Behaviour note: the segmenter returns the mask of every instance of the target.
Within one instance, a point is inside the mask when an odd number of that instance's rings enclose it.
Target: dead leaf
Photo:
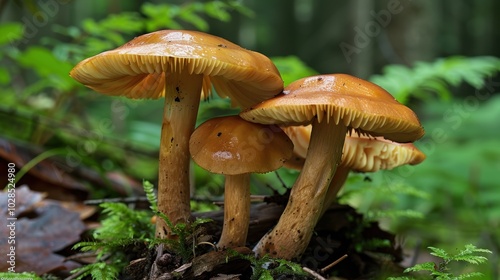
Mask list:
[[[0,219],[5,223],[9,223],[9,226],[3,225],[0,228],[0,235],[9,238],[2,238],[0,242],[0,250],[3,252],[9,252],[13,251],[15,254],[15,272],[32,271],[40,275],[51,271],[65,269],[65,270],[77,267],[77,263],[69,261],[65,261],[65,257],[54,253],[71,245],[80,240],[80,234],[85,230],[85,226],[80,219],[79,213],[65,208],[57,201],[49,200],[42,200],[43,195],[39,193],[31,191],[25,186],[21,186],[16,191],[16,203],[14,216],[8,216],[6,211],[0,211]],[[9,268],[10,264],[6,262],[0,262],[0,270],[5,271]],[[0,200],[3,204],[7,199],[7,192],[0,192]],[[17,218],[17,220],[7,220],[7,218]]]

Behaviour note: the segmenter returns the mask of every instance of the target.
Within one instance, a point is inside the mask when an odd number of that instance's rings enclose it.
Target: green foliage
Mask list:
[[[150,207],[158,217],[164,219],[167,224],[178,237],[177,240],[168,240],[158,239],[154,237],[154,225],[150,222],[153,214],[149,211],[131,209],[126,205],[122,203],[111,203],[107,202],[99,204],[103,209],[102,213],[106,216],[101,220],[101,226],[93,232],[94,241],[88,241],[80,242],[74,245],[72,249],[87,252],[97,252],[97,261],[93,263],[74,270],[71,272],[77,275],[77,279],[82,279],[90,275],[94,280],[105,279],[116,279],[121,271],[128,264],[126,253],[131,247],[138,246],[144,250],[147,248],[152,248],[156,245],[162,243],[166,243],[169,249],[173,252],[181,256],[186,263],[193,257],[194,248],[193,241],[195,237],[194,232],[198,226],[209,221],[209,219],[198,219],[189,225],[181,224],[173,225],[164,214],[158,212],[156,196],[154,192],[154,186],[150,183],[144,180],[143,185]]]
[[[55,31],[72,39],[73,43],[62,43],[51,39],[47,40],[56,48],[55,51],[60,53],[66,57],[74,58],[73,62],[75,63],[83,59],[101,52],[114,48],[123,44],[130,39],[134,35],[140,33],[146,33],[164,29],[187,29],[190,27],[207,32],[209,28],[206,16],[224,22],[228,22],[231,18],[230,12],[234,11],[248,16],[252,16],[252,11],[242,5],[240,1],[231,0],[217,1],[199,2],[195,1],[182,4],[182,5],[162,3],[161,4],[145,3],[140,7],[140,12],[125,12],[118,14],[112,14],[105,18],[97,21],[90,18],[83,21],[81,27],[73,26],[67,27],[57,26]]]
[[[197,227],[204,223],[211,221],[210,219],[206,219],[198,218],[194,222],[187,224],[179,223],[175,225],[172,224],[166,215],[158,211],[157,204],[157,199],[154,190],[154,186],[148,182],[146,180],[143,184],[146,196],[150,204],[150,208],[157,217],[163,219],[171,230],[173,234],[178,236],[177,240],[163,239],[156,239],[152,241],[151,245],[162,243],[166,243],[170,249],[180,255],[186,262],[191,259],[194,255],[194,251],[193,244],[192,240],[195,238],[193,234]]]
[[[284,82],[285,86],[298,79],[319,74],[314,70],[308,66],[296,56],[288,56],[286,57],[275,57],[271,58],[273,62],[276,66],[279,71]]]
[[[372,76],[370,80],[388,91],[399,101],[403,103],[407,103],[410,97],[429,100],[429,92],[436,94],[441,98],[446,100],[450,100],[452,96],[450,86],[455,87],[465,82],[477,89],[484,87],[484,79],[500,71],[500,59],[493,57],[470,57],[454,56],[452,57],[442,58],[432,62],[416,62],[414,66],[410,67],[399,65],[392,65],[386,66],[383,70],[384,74]]]
[[[250,261],[254,269],[251,279],[254,280],[272,280],[285,275],[290,276],[303,276],[308,275],[302,268],[299,264],[289,261],[281,259],[274,259],[267,256],[267,255],[259,259],[258,259],[253,256],[243,255],[244,258]]]
[[[71,272],[79,275],[75,279],[79,280],[81,279],[85,279],[90,276],[94,280],[99,280],[118,279],[120,271],[120,267],[114,264],[109,264],[105,262],[99,261],[101,262],[97,262],[90,264],[86,265],[80,268],[74,270]]]
[[[472,278],[480,277],[484,274],[477,272],[471,272],[455,275],[450,270],[449,265],[453,262],[466,262],[475,265],[486,262],[488,259],[480,254],[492,253],[490,250],[478,248],[472,244],[468,244],[456,254],[451,254],[442,249],[433,247],[428,248],[433,252],[429,253],[443,260],[438,264],[431,262],[427,262],[405,269],[404,273],[427,271],[432,278],[430,279],[443,280],[454,280]],[[415,278],[401,277],[392,277],[388,280],[409,280]]]
[[[154,229],[150,222],[151,214],[146,211],[139,211],[130,209],[128,206],[122,203],[103,203],[100,205],[103,209],[102,213],[108,216],[102,221],[102,225],[94,233],[94,238],[114,242],[118,241],[116,233],[120,233],[120,237],[125,240],[147,240],[151,238],[151,233]]]
[[[6,36],[1,36],[0,41],[0,46],[6,45],[6,44],[14,42],[22,38],[23,32],[23,28],[22,24],[15,22],[5,22],[0,25],[0,34],[4,34]]]
[[[34,273],[24,272],[20,273],[8,272],[0,272],[0,279],[6,279],[4,280],[12,279],[16,279],[23,280],[21,279],[32,280],[42,280],[42,278],[38,276]]]
[[[29,45],[25,45],[23,22],[10,22],[0,23],[0,30],[4,36],[0,40],[0,97],[0,128],[3,136],[45,147],[65,147],[70,155],[81,163],[103,174],[112,169],[121,169],[131,176],[150,180],[154,179],[157,162],[150,154],[158,150],[160,125],[145,126],[146,121],[153,124],[159,119],[152,119],[158,115],[149,113],[156,109],[161,110],[162,102],[131,101],[114,98],[89,94],[90,90],[75,82],[68,74],[72,67],[80,61],[103,51],[115,48],[136,36],[153,30],[173,28],[192,29],[202,28],[205,32],[208,28],[208,18],[228,22],[235,13],[252,16],[252,12],[239,1],[231,0],[195,1],[179,4],[162,4],[144,3],[138,11],[117,13],[112,13],[101,19],[87,18],[76,25],[64,26],[54,24],[46,27],[44,33],[49,35],[36,41],[32,38]],[[96,198],[115,194],[103,188],[99,191],[91,194]],[[129,122],[144,113],[148,112],[144,122]]]
[[[127,246],[133,246],[136,244],[153,242],[154,236],[154,225],[150,223],[151,215],[150,211],[140,211],[131,209],[126,205],[122,203],[102,203],[103,212],[106,216],[101,222],[101,226],[93,232],[94,241],[80,242],[74,245],[72,249],[84,252],[93,251],[97,253],[97,261],[93,263],[71,271],[79,276],[75,279],[82,279],[87,276],[91,275],[93,279],[97,280],[102,279],[115,279],[127,263],[124,251]]]
[[[231,18],[230,11],[234,10],[251,17],[253,15],[252,11],[243,6],[239,1],[233,1],[220,1],[198,2],[192,2],[181,5],[163,4],[158,5],[149,3],[145,3],[140,10],[147,16],[147,20],[145,22],[147,32],[155,31],[159,29],[167,28],[172,29],[182,29],[183,27],[182,21],[202,31],[207,31],[209,28],[207,21],[201,16],[204,15],[225,22],[229,21]]]

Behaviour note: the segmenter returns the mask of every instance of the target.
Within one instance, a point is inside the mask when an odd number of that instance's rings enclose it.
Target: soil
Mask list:
[[[336,204],[330,208],[320,221],[316,227],[315,234],[308,248],[300,260],[294,262],[312,272],[301,275],[294,273],[284,273],[278,269],[272,270],[279,264],[270,262],[267,269],[275,279],[323,279],[367,279],[377,279],[391,275],[399,275],[403,270],[398,264],[402,259],[402,250],[396,245],[394,235],[381,229],[376,222],[368,223],[363,221],[363,217],[349,206]],[[250,248],[276,223],[284,207],[273,202],[253,205],[248,241],[248,247],[235,248],[231,250],[216,251],[215,246],[206,245],[215,241],[221,233],[223,213],[219,211],[195,214],[197,217],[210,217],[213,221],[204,225],[195,238],[197,240],[203,239],[209,241],[197,247],[194,259],[187,261],[162,247],[151,250],[144,249],[134,258],[125,270],[121,279],[232,279],[251,279],[256,269],[249,259],[253,254]],[[335,261],[339,262],[331,266]]]

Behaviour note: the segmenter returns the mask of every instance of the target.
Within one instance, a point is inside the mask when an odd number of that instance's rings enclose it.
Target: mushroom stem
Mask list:
[[[274,229],[263,237],[256,246],[254,250],[259,257],[268,254],[272,257],[282,258],[290,260],[300,257],[307,247],[312,236],[316,224],[322,212],[323,206],[330,182],[341,160],[343,146],[347,129],[342,123],[338,124],[328,123],[325,119],[321,122],[315,120],[312,125],[312,129],[309,147],[304,165],[300,174],[292,188],[289,201],[282,215]]]
[[[330,183],[326,196],[323,206],[323,208],[320,216],[323,216],[324,214],[332,204],[336,201],[338,193],[346,181],[348,177],[350,170],[350,168],[340,164],[337,169]]]
[[[224,223],[222,233],[219,241],[217,244],[217,248],[224,249],[245,246],[249,226],[250,212],[250,172],[238,175],[226,175],[225,181],[224,202]]]
[[[180,71],[180,73],[166,73],[165,84],[165,103],[162,126],[160,147],[159,166],[158,197],[158,210],[167,216],[173,225],[180,223],[187,223],[190,218],[189,162],[190,164],[189,143],[189,139],[194,129],[201,95],[203,75],[193,75],[186,72],[188,71]],[[156,228],[156,236],[160,238],[174,238],[171,231],[162,219],[157,219]]]

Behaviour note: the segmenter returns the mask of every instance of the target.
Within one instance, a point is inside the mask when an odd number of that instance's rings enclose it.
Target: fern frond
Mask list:
[[[435,271],[435,263],[431,262],[424,262],[426,263],[416,264],[415,266],[407,268],[404,271],[404,273],[412,272],[425,271]]]
[[[450,257],[446,251],[442,249],[433,247],[428,247],[432,252],[429,254],[436,256],[445,260],[449,260],[450,258]]]
[[[480,57],[474,57],[452,56],[453,57],[442,58],[432,62],[416,62],[412,68],[400,65],[392,65],[386,66],[383,70],[383,75],[374,75],[370,80],[390,92],[396,99],[402,103],[407,103],[409,97],[414,97],[422,99],[428,99],[431,94],[437,94],[440,98],[445,100],[451,98],[450,86],[457,86],[464,82],[477,89],[482,88],[485,84],[485,79],[500,71],[500,58],[486,56]]]
[[[410,267],[404,270],[404,273],[412,272],[427,271],[433,276],[433,279],[442,280],[461,279],[465,279],[473,277],[479,277],[483,275],[482,273],[476,272],[465,273],[455,276],[448,271],[450,270],[448,266],[452,261],[464,261],[473,264],[478,264],[486,262],[487,258],[483,256],[474,255],[480,253],[491,253],[490,250],[478,248],[471,244],[465,246],[465,249],[454,255],[452,255],[442,249],[433,247],[427,247],[433,252],[429,253],[442,259],[438,266],[432,262],[427,262]],[[392,280],[401,280],[404,278],[396,278]]]
[[[99,242],[77,242],[72,248],[72,250],[79,250],[83,252],[94,251],[95,251],[99,250],[102,246],[103,245]]]
[[[108,280],[117,279],[119,272],[116,266],[110,265],[104,262],[98,262],[90,264],[74,269],[70,273],[79,275],[73,279],[79,280],[83,279],[88,276],[91,276],[93,280]]]
[[[145,192],[146,196],[147,199],[150,205],[150,209],[154,212],[158,212],[157,201],[157,197],[154,190],[154,185],[152,184],[148,181],[143,181],[143,188]]]
[[[490,250],[477,248],[477,247],[471,244],[467,244],[469,245],[466,245],[464,250],[461,251],[455,255],[451,256],[450,259],[456,261],[464,261],[473,264],[480,264],[485,262],[489,259],[483,256],[476,255],[474,254],[481,253],[492,253]]]
[[[151,238],[154,231],[153,225],[149,222],[151,217],[151,213],[144,211],[139,211],[131,209],[126,205],[122,203],[103,203],[99,205],[103,208],[103,213],[106,214],[106,218],[102,220],[102,226],[93,233],[95,239],[102,240],[114,240],[119,236],[124,239],[146,239]]]

